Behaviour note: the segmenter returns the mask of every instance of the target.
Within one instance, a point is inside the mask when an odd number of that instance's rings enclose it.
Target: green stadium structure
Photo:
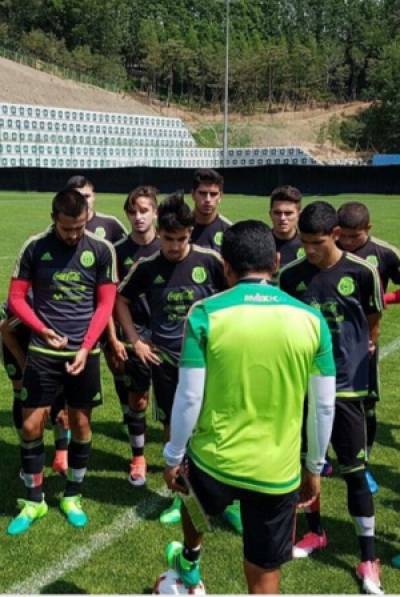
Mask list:
[[[7,103],[0,103],[0,168],[26,167],[41,168],[74,168],[95,169],[143,166],[164,168],[237,167],[276,164],[315,165],[320,163],[299,147],[230,148],[225,163],[222,149],[198,148],[193,137],[181,119],[118,113],[114,113]]]

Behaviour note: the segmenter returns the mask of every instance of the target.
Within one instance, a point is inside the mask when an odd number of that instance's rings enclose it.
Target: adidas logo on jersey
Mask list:
[[[126,267],[130,267],[134,262],[132,258],[131,257],[127,257],[124,262],[124,264]]]
[[[154,280],[154,284],[161,284],[165,283],[165,282],[164,278],[160,275],[158,275]]]
[[[47,252],[43,254],[40,259],[42,261],[50,261],[54,259],[50,253],[51,252]]]
[[[307,290],[307,287],[303,281],[299,283],[296,288],[296,291],[301,292]]]

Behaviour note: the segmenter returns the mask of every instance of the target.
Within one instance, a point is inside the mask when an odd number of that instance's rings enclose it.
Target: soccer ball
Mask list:
[[[175,571],[171,570],[168,570],[157,579],[155,586],[153,590],[153,594],[168,595],[190,594],[195,595],[205,595],[206,593],[203,582],[201,582],[195,587],[191,588],[187,588],[180,579]]]

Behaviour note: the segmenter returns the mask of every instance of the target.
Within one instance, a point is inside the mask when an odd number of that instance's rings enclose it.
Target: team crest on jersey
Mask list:
[[[204,267],[200,266],[197,266],[193,268],[192,273],[192,278],[195,283],[200,284],[204,283],[207,279],[207,273]]]
[[[223,233],[222,231],[218,231],[214,236],[214,242],[217,246],[221,246],[222,244],[223,237]]]
[[[341,278],[338,284],[337,288],[339,292],[342,296],[349,296],[353,294],[355,290],[355,284],[353,278],[349,277],[350,276],[346,276],[342,278]]]
[[[28,398],[28,391],[25,387],[21,389],[19,397],[22,402]]]
[[[80,257],[80,262],[83,267],[88,268],[92,267],[95,263],[95,256],[93,252],[89,250],[84,250],[86,251],[83,251]]]
[[[100,238],[104,239],[106,236],[106,231],[104,227],[100,226],[95,228],[95,235],[99,237]]]
[[[300,247],[297,251],[296,256],[298,259],[304,257],[305,255],[305,251],[303,247]]]
[[[17,370],[15,365],[13,364],[8,364],[6,367],[7,374],[10,376],[14,376],[16,374]]]
[[[373,265],[376,267],[378,267],[379,263],[378,258],[374,255],[369,255],[366,257],[366,261],[372,265]]]

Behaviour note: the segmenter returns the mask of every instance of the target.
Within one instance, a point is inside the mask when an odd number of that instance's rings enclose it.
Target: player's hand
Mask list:
[[[376,350],[376,344],[371,340],[369,340],[368,350],[368,354],[370,358],[375,354]]]
[[[138,340],[133,346],[135,352],[137,356],[144,364],[148,366],[152,365],[160,365],[161,361],[157,353],[152,346],[141,340]]]
[[[41,333],[42,337],[46,342],[49,347],[56,350],[60,350],[64,349],[67,345],[68,339],[66,336],[61,336],[51,329],[47,328]]]
[[[82,347],[76,354],[74,359],[72,363],[66,362],[65,366],[67,373],[76,376],[80,374],[85,368],[88,356],[88,350]]]
[[[67,409],[61,409],[57,415],[56,420],[57,424],[62,426],[64,430],[69,430],[69,424],[68,413]]]
[[[113,363],[116,367],[120,366],[121,362],[124,362],[128,360],[128,355],[125,347],[123,343],[117,339],[111,342],[110,343],[111,356]]]
[[[314,474],[304,468],[302,476],[302,482],[300,490],[299,503],[297,504],[297,508],[301,509],[309,506],[319,498],[320,492],[320,475]]]
[[[179,465],[174,467],[165,467],[164,472],[164,479],[169,489],[174,492],[187,493],[187,490],[182,481],[181,470],[181,466]]]

